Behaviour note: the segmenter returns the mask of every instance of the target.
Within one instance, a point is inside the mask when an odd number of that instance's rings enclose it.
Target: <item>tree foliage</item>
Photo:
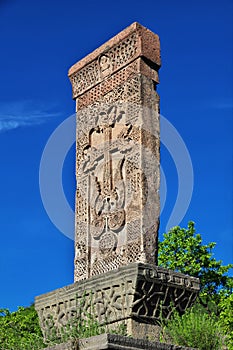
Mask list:
[[[8,309],[0,309],[0,339],[1,349],[8,350],[27,350],[31,349],[35,350],[40,349],[44,347],[42,333],[39,324],[38,316],[35,310],[33,305],[27,308],[19,307],[17,311],[11,313]]]
[[[233,278],[228,275],[229,271],[233,264],[223,265],[221,260],[215,260],[213,250],[217,243],[212,242],[205,245],[200,234],[196,234],[194,222],[189,222],[187,229],[177,226],[173,228],[166,234],[165,232],[163,241],[159,242],[159,252],[158,261],[160,266],[174,270],[200,279],[200,294],[198,300],[199,306],[195,309],[188,310],[182,317],[176,313],[174,317],[168,324],[167,332],[169,333],[173,341],[179,342],[179,345],[185,345],[188,340],[190,346],[197,347],[195,342],[198,338],[200,341],[198,348],[208,349],[202,346],[204,341],[201,341],[202,336],[217,338],[213,335],[211,337],[211,329],[219,334],[218,338],[224,339],[228,350],[233,350],[233,296],[232,292],[233,288]],[[200,311],[204,304],[206,313]],[[221,345],[216,343],[216,349]],[[197,325],[202,323],[202,328]],[[190,340],[193,335],[193,342]]]
[[[219,323],[223,331],[226,336],[227,343],[228,345],[228,349],[231,350],[233,349],[233,295],[231,292],[231,294],[223,296],[220,301],[219,304],[220,313],[219,316]]]
[[[200,278],[201,296],[205,295],[212,296],[218,294],[221,289],[229,290],[229,278],[227,273],[233,266],[233,264],[223,265],[221,260],[216,260],[213,255],[213,250],[216,244],[213,242],[204,245],[200,234],[196,234],[194,224],[194,222],[190,221],[187,229],[177,226],[173,228],[167,233],[165,233],[163,241],[159,242],[159,252],[158,261],[160,266],[184,273],[196,277]]]

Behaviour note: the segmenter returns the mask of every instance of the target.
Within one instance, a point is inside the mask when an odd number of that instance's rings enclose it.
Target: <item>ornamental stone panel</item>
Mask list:
[[[149,264],[141,263],[132,263],[101,275],[94,276],[86,280],[80,281],[46,294],[36,297],[35,306],[40,318],[40,324],[45,338],[48,340],[55,328],[59,335],[59,330],[74,318],[87,317],[91,312],[100,325],[108,325],[109,329],[117,329],[120,324],[124,324],[128,334],[137,338],[144,338],[149,336],[156,339],[158,336],[159,329],[158,324],[161,314],[166,318],[170,316],[174,307],[181,313],[185,311],[187,307],[191,306],[195,299],[199,288],[199,279]]]
[[[134,262],[157,263],[157,236],[159,221],[160,152],[159,99],[156,89],[160,64],[160,46],[158,36],[137,23],[132,25],[110,40],[85,58],[74,65],[69,71],[69,75],[73,91],[73,96],[76,101],[77,121],[77,142],[76,175],[77,181],[75,223],[75,281],[83,280]]]

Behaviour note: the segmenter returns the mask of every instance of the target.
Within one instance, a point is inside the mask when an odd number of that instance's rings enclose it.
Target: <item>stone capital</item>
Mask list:
[[[154,80],[158,83],[158,75],[154,73],[158,71],[161,64],[160,53],[160,46],[159,37],[148,29],[136,22],[135,22],[95,50],[70,68],[68,75],[71,81],[73,92],[73,98],[75,99],[90,89],[97,85],[136,60],[138,60],[137,71],[143,72],[147,75],[153,76]],[[151,70],[155,72],[152,74]]]

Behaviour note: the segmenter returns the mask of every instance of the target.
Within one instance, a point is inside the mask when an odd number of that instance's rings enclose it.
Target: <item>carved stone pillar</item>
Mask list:
[[[159,154],[159,99],[156,89],[160,64],[160,46],[158,36],[137,23],[133,24],[73,66],[69,71],[69,75],[72,85],[73,97],[76,101],[77,121],[77,151],[76,168],[77,186],[76,201],[75,266],[75,281],[83,280],[133,262],[157,263],[157,235],[159,223],[159,190],[160,176],[159,169],[160,163]]]
[[[160,179],[159,168],[160,164],[159,139],[159,98],[156,91],[160,61],[159,37],[137,23],[133,24],[76,64],[69,71],[77,113],[77,135],[76,168],[77,184],[75,222],[76,226],[75,241],[75,283],[36,297],[35,306],[40,318],[40,323],[45,339],[49,339],[54,330],[59,337],[65,327],[78,319],[86,318],[91,313],[101,326],[105,326],[109,330],[116,330],[122,325],[126,328],[127,334],[137,338],[159,339],[159,327],[158,322],[161,316],[169,318],[174,307],[181,313],[194,302],[199,290],[199,279],[165,269],[157,266],[157,236],[159,221],[159,185]],[[156,345],[152,346],[141,340],[120,338],[105,335],[99,338],[107,344],[104,348],[131,349],[150,348],[161,349]],[[94,338],[80,342],[88,349],[101,349]],[[73,349],[72,342],[51,349]]]

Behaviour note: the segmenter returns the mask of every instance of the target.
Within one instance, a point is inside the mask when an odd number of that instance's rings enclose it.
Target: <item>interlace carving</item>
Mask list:
[[[148,233],[157,236],[159,208],[159,199],[156,195],[157,206],[152,218],[146,214],[147,207],[151,208],[153,204],[149,194],[159,190],[159,162],[155,160],[159,153],[159,118],[153,114],[158,114],[158,101],[154,83],[148,76],[153,77],[152,70],[156,71],[155,66],[149,66],[138,53],[142,51],[140,33],[136,30],[109,47],[107,47],[84,66],[70,76],[77,103],[77,151],[76,164],[77,184],[76,209],[76,243],[75,266],[75,281],[81,280],[97,274],[103,273],[134,261],[155,261],[157,249],[148,247],[145,243],[145,237]],[[156,122],[157,133],[155,137],[148,136],[143,129],[148,127],[148,134],[153,130],[150,125]],[[144,107],[148,105],[152,112],[145,112]],[[154,231],[149,231],[151,224],[155,227]],[[140,70],[150,75],[144,77]],[[156,244],[156,240],[151,239],[149,243]],[[144,157],[143,147],[148,149]],[[157,188],[151,191],[153,187]]]
[[[144,225],[141,216],[149,197],[148,176],[150,185],[155,184],[157,189],[159,184],[158,172],[159,165],[158,161],[151,163],[157,157],[159,145],[159,135],[151,138],[149,130],[146,134],[143,128],[142,116],[146,113],[143,111],[141,91],[142,77],[136,75],[105,95],[98,101],[77,113],[77,175],[78,185],[76,206],[77,224],[77,230],[76,243],[85,234],[78,222],[86,222],[86,254],[81,254],[85,251],[82,245],[75,244],[79,252],[76,256],[75,263],[76,268],[75,275],[76,281],[99,273],[103,273],[133,261],[153,261],[151,249],[145,245],[143,234],[147,235],[150,225],[154,225],[154,218],[149,218],[147,231],[143,230]],[[134,222],[134,238],[129,227]],[[106,59],[106,71],[110,63]],[[148,249],[151,253],[145,254],[144,249]],[[153,113],[148,113],[149,117],[154,118]],[[157,235],[156,229],[150,234]],[[149,84],[149,93],[153,93]],[[77,271],[82,271],[80,278]],[[156,249],[152,250],[156,256]],[[82,274],[86,270],[86,277]],[[83,267],[86,261],[86,268]],[[142,150],[146,147],[147,151]],[[144,167],[147,173],[144,173]]]
[[[36,298],[35,307],[39,314],[40,322],[45,338],[51,338],[55,329],[57,334],[61,334],[61,329],[74,318],[78,319],[91,313],[101,325],[107,325],[111,329],[122,323],[126,324],[128,333],[138,337],[138,330],[142,329],[143,336],[148,336],[148,328],[156,326],[161,314],[165,317],[169,317],[173,307],[182,312],[194,302],[199,289],[199,279],[156,267],[157,249],[157,238],[159,219],[159,191],[160,177],[159,140],[160,136],[159,115],[159,97],[155,89],[158,82],[158,71],[160,63],[159,40],[157,36],[137,23],[135,23],[72,67],[69,72],[73,90],[73,96],[76,100],[77,121],[76,152],[76,171],[77,185],[75,215],[75,283]]]
[[[181,313],[194,302],[199,288],[198,279],[169,270],[142,263],[121,267],[118,274],[110,272],[97,282],[96,277],[89,281],[89,285],[85,280],[80,282],[39,297],[36,301],[36,308],[39,314],[41,327],[46,338],[56,329],[58,333],[60,329],[74,318],[84,317],[90,313],[97,319],[100,324],[108,324],[111,329],[111,323],[123,321],[133,317],[137,321],[155,324],[162,312],[163,316],[169,318],[174,307]]]
[[[137,48],[136,43],[136,33],[131,33],[124,41],[112,48],[105,54],[103,54],[97,59],[93,62],[89,63],[85,68],[82,68],[82,70],[75,73],[70,77],[73,89],[73,96],[76,97],[80,95],[107,77],[113,72],[124,66],[135,56]]]

